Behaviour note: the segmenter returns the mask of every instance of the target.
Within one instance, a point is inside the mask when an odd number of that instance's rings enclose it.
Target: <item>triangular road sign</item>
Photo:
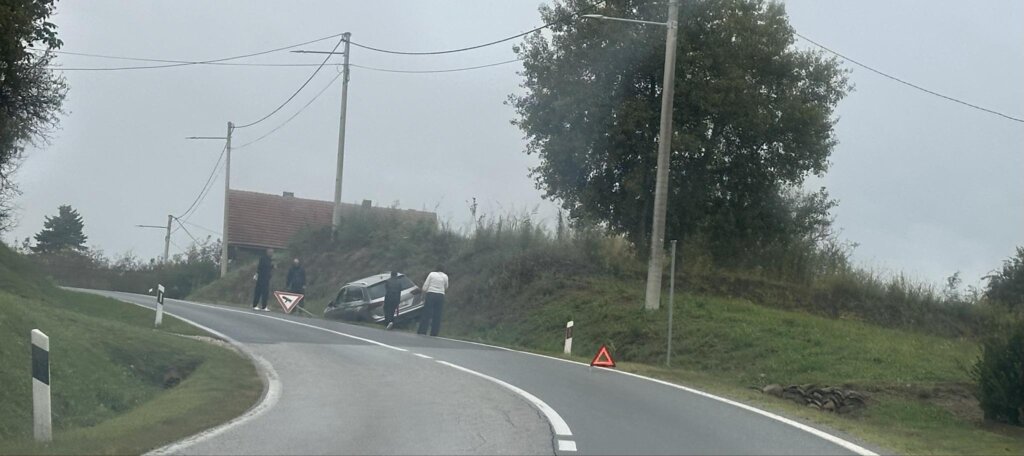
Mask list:
[[[590,366],[605,367],[615,367],[615,363],[612,358],[606,346],[602,345],[590,364]]]
[[[301,300],[303,299],[304,295],[295,293],[291,293],[279,291],[275,291],[274,294],[278,302],[286,313],[290,314]]]

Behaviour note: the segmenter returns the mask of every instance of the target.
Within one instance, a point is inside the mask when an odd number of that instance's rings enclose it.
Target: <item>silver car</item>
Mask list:
[[[345,284],[328,304],[324,311],[324,318],[364,321],[382,322],[384,318],[383,307],[385,292],[385,282],[390,276],[389,272],[368,277]],[[418,312],[423,306],[423,300],[420,288],[406,276],[398,273],[398,279],[402,285],[402,291],[398,309],[398,319],[407,318]]]

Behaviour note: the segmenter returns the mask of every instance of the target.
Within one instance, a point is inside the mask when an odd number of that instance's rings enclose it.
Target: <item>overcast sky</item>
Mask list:
[[[938,282],[958,269],[973,284],[1024,243],[1024,125],[942,100],[849,64],[856,90],[839,105],[838,140],[828,175],[808,182],[808,187],[826,186],[841,203],[835,212],[843,238],[859,244],[855,256],[861,264],[882,272],[904,271],[915,278]],[[128,71],[68,71],[67,114],[49,146],[32,150],[16,178],[24,194],[18,199],[20,225],[5,237],[10,240],[32,236],[60,204],[71,204],[84,216],[89,243],[113,255],[129,251],[147,259],[162,253],[163,232],[134,225],[160,225],[188,208],[216,163],[223,142],[185,140],[186,135],[223,136],[227,122],[250,123],[274,109],[308,77],[313,67],[202,66]],[[518,63],[469,71],[433,74],[396,74],[353,68],[350,85],[343,199],[431,210],[458,226],[469,221],[468,201],[475,197],[486,214],[531,211],[550,221],[557,206],[542,200],[527,172],[536,160],[523,154],[523,134],[509,123],[514,111],[502,102],[519,87]],[[251,53],[350,31],[354,42],[387,49],[426,51],[465,47],[509,36],[539,26],[538,1],[109,1],[59,2],[55,19],[66,51],[147,58],[202,60]],[[1013,0],[967,2],[944,0],[792,0],[784,2],[795,30],[854,59],[933,90],[1018,117],[1024,117],[1024,2]],[[341,85],[335,84],[284,128],[233,155],[232,188],[329,200],[333,195]],[[510,43],[444,56],[394,56],[353,48],[352,64],[395,69],[442,69],[490,64],[515,58]],[[235,146],[256,138],[282,123],[329,83],[336,70],[323,70],[295,100],[269,120],[235,132]],[[223,172],[189,222],[219,233],[222,225]],[[58,61],[67,68],[150,65],[145,63],[62,55]],[[318,63],[322,56],[281,52],[244,60],[269,63]],[[173,237],[172,253],[192,241],[180,230]],[[337,41],[327,40],[304,48],[329,51]],[[211,234],[191,224],[195,236]]]

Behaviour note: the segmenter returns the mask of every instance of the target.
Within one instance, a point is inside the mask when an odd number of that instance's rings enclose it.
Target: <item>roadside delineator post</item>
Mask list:
[[[33,428],[35,441],[48,442],[52,441],[51,397],[50,391],[49,356],[49,337],[37,329],[32,329],[31,334],[32,384],[33,404]]]
[[[155,326],[158,327],[160,326],[162,322],[163,308],[165,289],[163,285],[158,284],[157,290],[156,301],[157,299],[155,322]]]
[[[571,354],[573,334],[573,330],[574,322],[570,320],[566,325],[565,332],[564,351],[563,349],[564,354],[569,355]]]

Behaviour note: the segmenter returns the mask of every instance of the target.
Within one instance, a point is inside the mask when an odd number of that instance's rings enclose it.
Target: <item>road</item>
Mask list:
[[[748,454],[872,454],[868,449],[802,424],[695,391],[640,377],[553,358],[483,345],[337,322],[167,299],[164,311],[202,325],[236,342],[254,356],[272,378],[263,404],[208,436],[200,436],[165,449],[171,452],[194,454]],[[154,297],[114,292],[97,293],[152,308]]]

